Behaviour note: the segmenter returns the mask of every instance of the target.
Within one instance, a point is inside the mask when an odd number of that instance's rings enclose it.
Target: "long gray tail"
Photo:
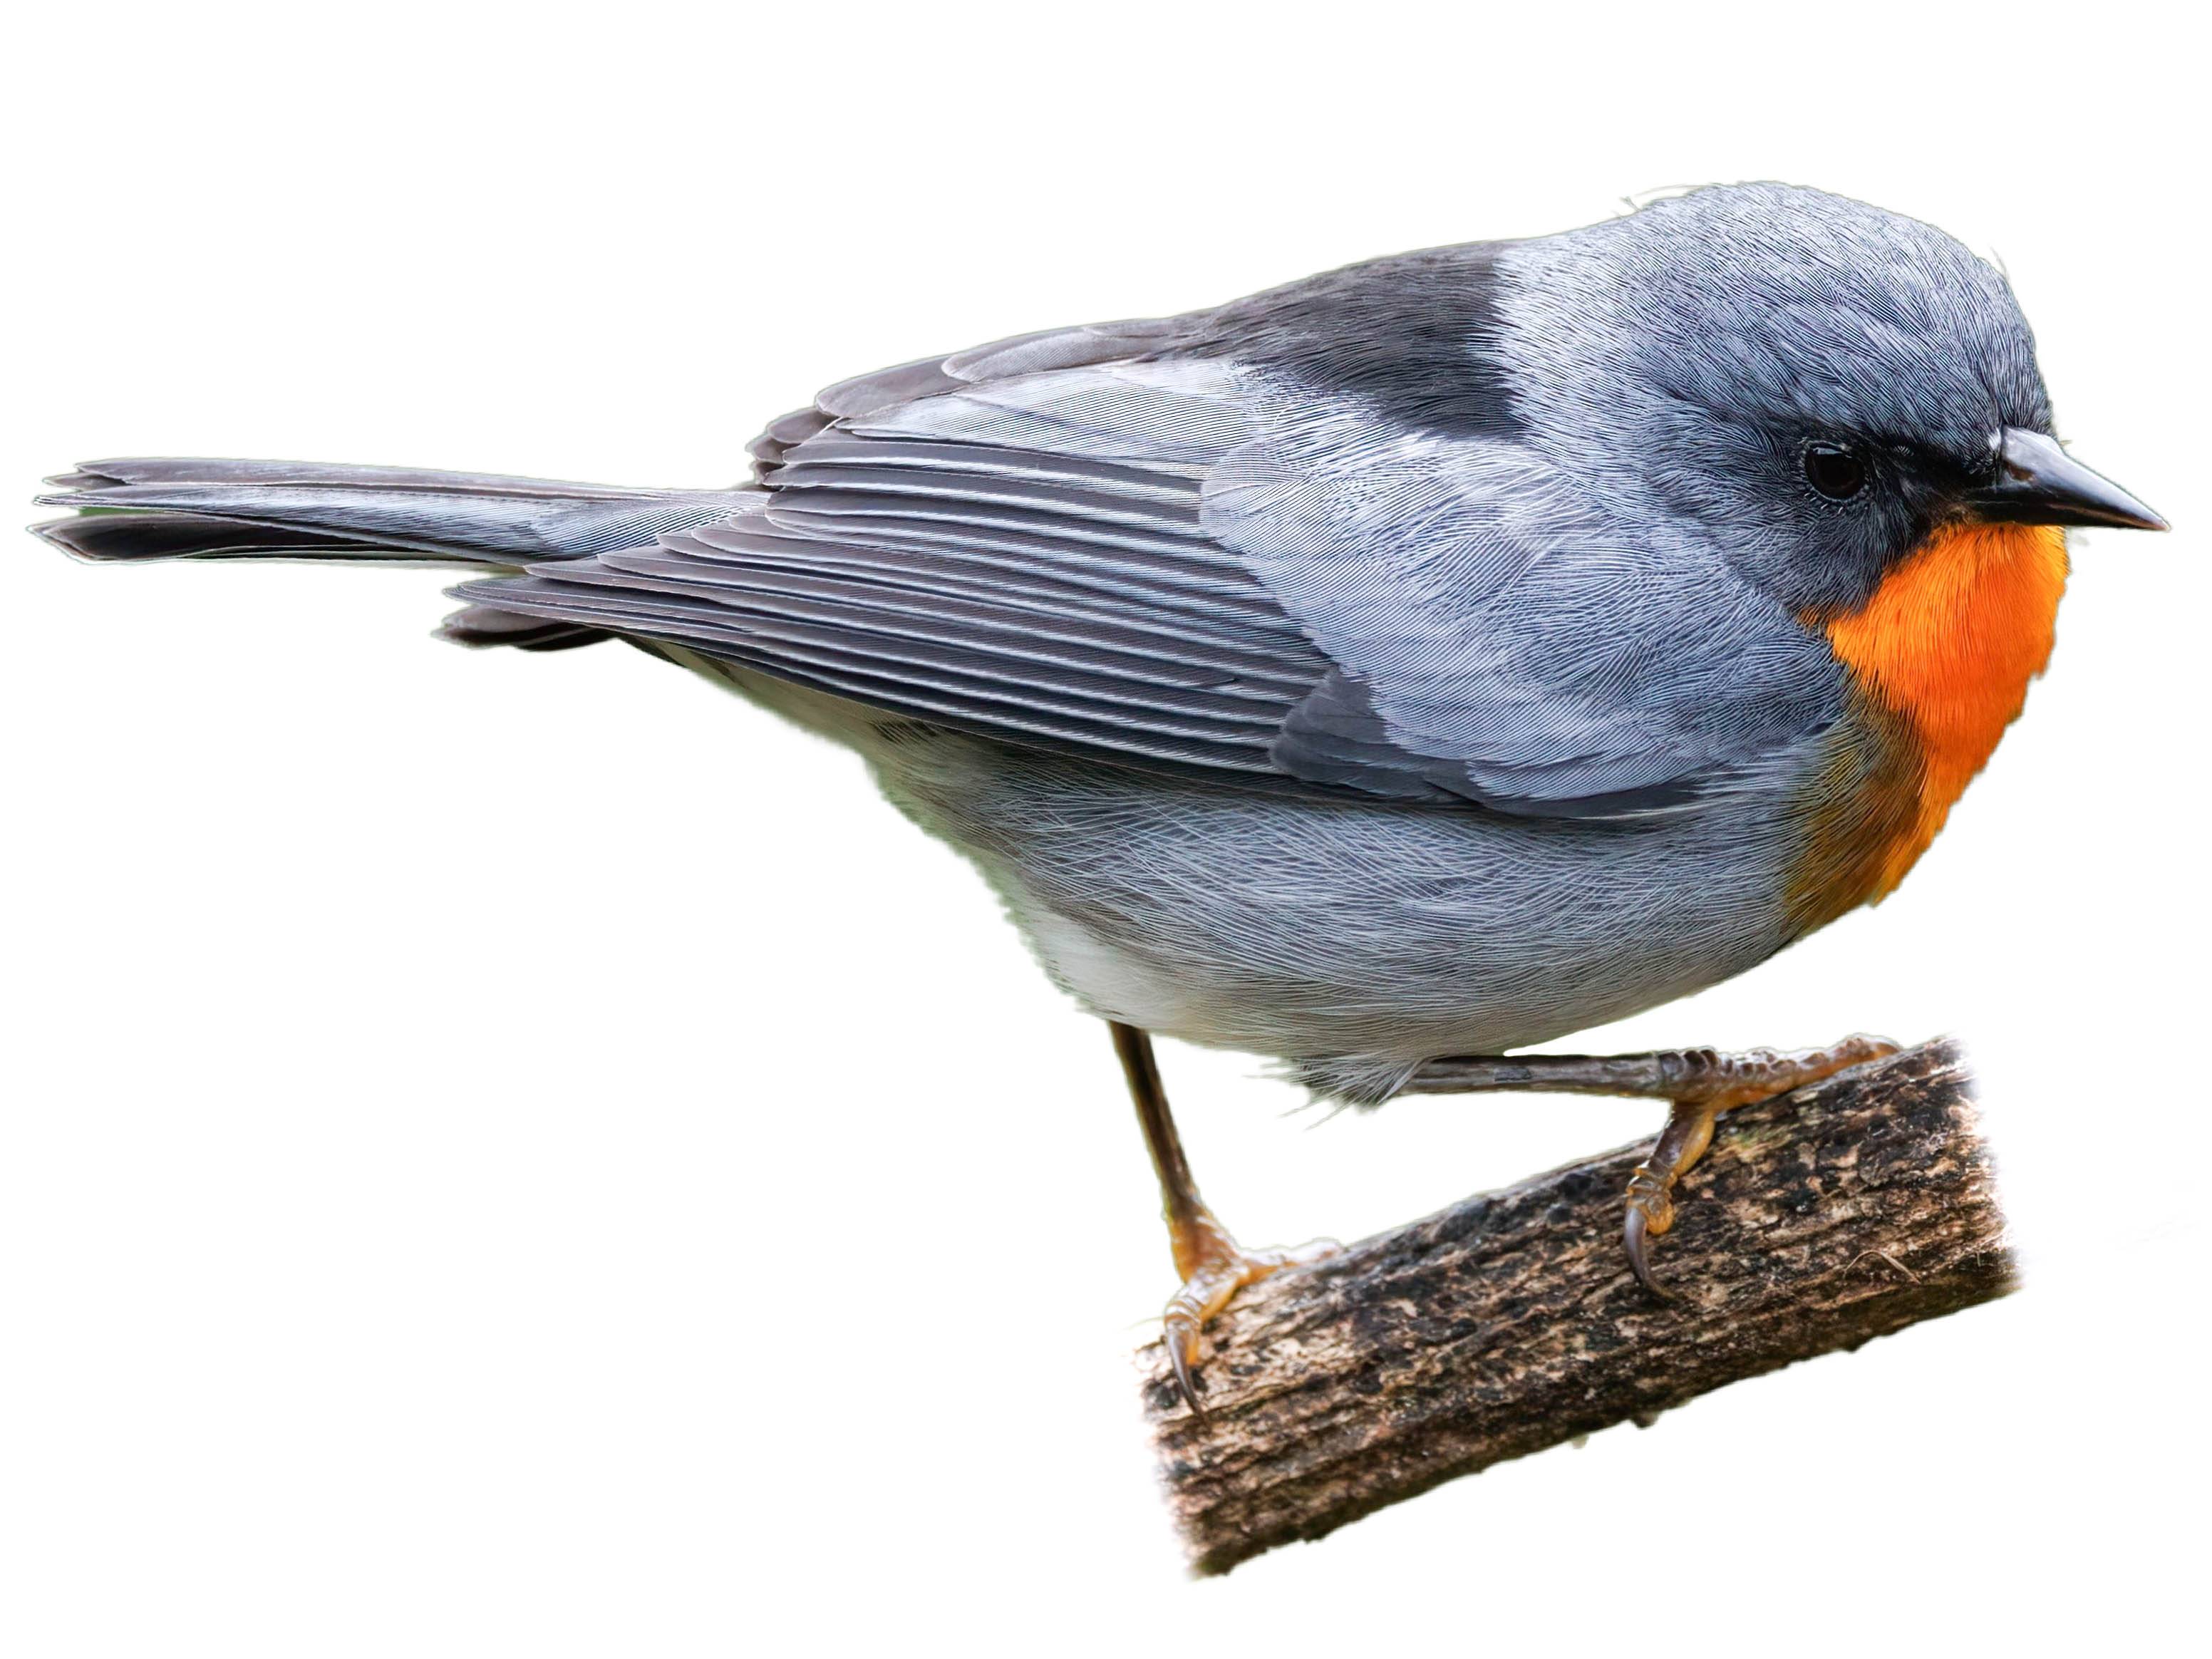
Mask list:
[[[648,544],[659,535],[723,517],[743,504],[750,492],[630,489],[492,475],[276,461],[141,458],[89,463],[47,481],[58,489],[38,498],[40,504],[76,509],[77,515],[33,526],[34,532],[74,556],[97,563],[161,559],[258,558],[430,562],[509,568]],[[555,649],[605,637],[599,631],[472,606],[447,618],[441,633],[462,643]]]

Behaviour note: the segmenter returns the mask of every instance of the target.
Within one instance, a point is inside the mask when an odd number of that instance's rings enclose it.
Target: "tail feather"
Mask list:
[[[167,558],[276,557],[430,561],[506,568],[650,544],[658,537],[726,516],[752,492],[629,489],[493,475],[285,462],[146,458],[91,462],[50,481],[59,489],[38,498],[41,505],[74,508],[83,516],[34,526],[37,533],[78,557],[103,562]]]
[[[191,558],[307,558],[331,559],[392,558],[397,555],[339,535],[185,514],[94,509],[74,518],[52,520],[33,526],[34,533],[76,558],[93,562]]]

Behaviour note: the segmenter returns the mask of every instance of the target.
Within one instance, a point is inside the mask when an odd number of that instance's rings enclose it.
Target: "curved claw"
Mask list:
[[[1342,1247],[1331,1240],[1317,1240],[1300,1247],[1254,1251],[1242,1250],[1217,1224],[1206,1258],[1200,1261],[1168,1304],[1164,1317],[1163,1343],[1181,1395],[1194,1418],[1206,1416],[1195,1382],[1195,1361],[1201,1333],[1241,1288],[1288,1267],[1306,1265],[1339,1253]]]
[[[1203,1418],[1206,1414],[1196,1389],[1192,1361],[1200,1330],[1194,1323],[1188,1324],[1171,1316],[1165,1322],[1163,1343],[1182,1399],[1194,1417]]]
[[[1651,1272],[1647,1252],[1647,1238],[1652,1235],[1648,1212],[1640,1204],[1632,1201],[1627,1207],[1624,1228],[1624,1246],[1633,1276],[1647,1292],[1662,1301],[1673,1301],[1674,1296],[1656,1282]]]

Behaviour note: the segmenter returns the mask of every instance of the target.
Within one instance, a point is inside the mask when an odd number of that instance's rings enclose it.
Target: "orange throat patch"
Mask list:
[[[1896,784],[1915,793],[1883,817],[1887,822],[1879,856],[1862,869],[1872,885],[1849,902],[1879,900],[1895,887],[1941,830],[1955,800],[1986,763],[2008,724],[2021,713],[2029,682],[2044,670],[2052,647],[2056,611],[2069,574],[2063,532],[2055,526],[1961,525],[1943,528],[1887,574],[1863,609],[1826,623],[1825,635],[1863,699],[1892,717],[1917,761]]]

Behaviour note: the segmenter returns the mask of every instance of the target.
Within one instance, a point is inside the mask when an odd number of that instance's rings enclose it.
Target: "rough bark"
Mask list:
[[[1656,1301],[1631,1279],[1620,1244],[1623,1191],[1644,1146],[1620,1150],[1483,1196],[1246,1289],[1206,1332],[1199,1376],[1206,1413],[1194,1417],[1179,1400],[1157,1342],[1144,1351],[1145,1398],[1171,1510],[1199,1572],[1217,1573],[1281,1542],[1311,1539],[1448,1480],[1628,1420],[1643,1421],[1711,1389],[2004,1295],[2016,1283],[1987,1149],[1979,1136],[1963,1061],[1954,1044],[1940,1041],[1724,1117],[1711,1152],[1681,1184],[1679,1221],[1654,1250],[1655,1268],[1675,1299]]]

